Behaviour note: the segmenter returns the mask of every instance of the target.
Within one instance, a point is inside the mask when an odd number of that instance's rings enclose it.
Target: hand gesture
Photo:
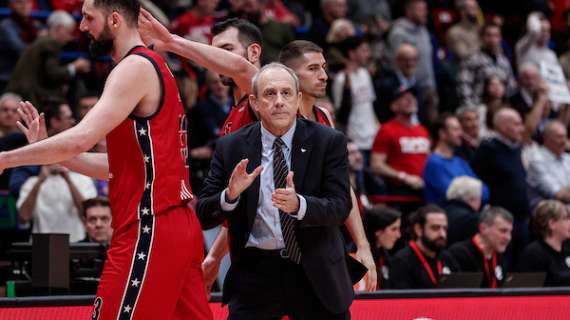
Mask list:
[[[273,206],[286,213],[291,214],[295,214],[298,212],[300,204],[299,203],[299,199],[297,195],[293,181],[294,172],[289,172],[286,179],[287,184],[285,188],[279,188],[274,191],[272,195],[272,200]]]
[[[259,176],[263,169],[263,167],[259,166],[249,175],[246,170],[249,159],[243,159],[235,167],[229,180],[226,196],[228,200],[233,201],[238,198],[240,194],[252,184],[255,179]]]
[[[157,20],[145,9],[141,8],[140,13],[138,19],[138,30],[144,43],[148,46],[153,45],[155,51],[166,51],[166,44],[170,43],[173,39],[173,35],[169,32],[167,28],[164,26]]]
[[[25,134],[29,144],[31,144],[44,139],[47,138],[47,133],[45,121],[45,117],[43,113],[39,114],[34,106],[30,102],[26,101],[27,102],[20,102],[20,107],[18,110],[19,115],[24,122],[25,126],[20,122],[22,121],[17,121],[17,125],[21,131]]]
[[[370,292],[372,291],[376,291],[377,285],[377,277],[376,266],[369,247],[361,247],[363,248],[358,248],[355,254],[357,260],[358,260],[368,269],[366,283],[366,291]]]

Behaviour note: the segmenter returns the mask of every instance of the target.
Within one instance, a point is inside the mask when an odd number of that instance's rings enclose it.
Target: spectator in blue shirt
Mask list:
[[[435,149],[428,159],[423,173],[423,177],[425,182],[424,195],[426,203],[440,204],[445,201],[447,189],[454,178],[461,176],[468,176],[479,179],[473,171],[467,162],[454,154],[454,149],[462,145],[462,129],[457,117],[450,114],[442,114],[439,119],[434,123],[432,135],[437,141]],[[489,200],[489,189],[483,184],[482,201],[485,202]]]

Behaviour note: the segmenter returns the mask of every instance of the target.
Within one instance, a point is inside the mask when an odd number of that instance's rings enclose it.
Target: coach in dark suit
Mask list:
[[[341,133],[313,122],[295,118],[301,98],[298,81],[293,71],[280,64],[272,63],[261,69],[254,79],[251,104],[262,120],[218,141],[208,177],[198,203],[198,214],[203,228],[211,228],[228,219],[232,263],[224,284],[223,301],[229,304],[230,319],[280,319],[283,314],[293,319],[350,319],[349,307],[353,299],[353,291],[347,268],[339,226],[344,222],[351,208],[349,188],[346,139]]]

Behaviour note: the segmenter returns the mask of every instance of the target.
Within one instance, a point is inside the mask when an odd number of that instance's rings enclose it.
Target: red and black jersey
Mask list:
[[[334,123],[333,125],[332,121],[325,110],[325,109],[322,108],[317,106],[313,106],[314,121],[318,123],[329,127],[334,128]],[[312,120],[305,118],[299,111],[298,114],[298,118],[304,118],[308,120]]]
[[[146,117],[136,117],[132,115],[126,119],[107,136],[109,171],[109,196],[113,214],[113,229],[117,230],[147,216],[159,214],[170,208],[178,206],[193,198],[189,182],[189,178],[186,119],[176,82],[165,61],[161,56],[145,47],[140,46],[132,49],[127,55],[138,55],[150,61],[158,74],[162,91],[159,107],[153,115]]]
[[[247,125],[257,121],[258,119],[256,115],[251,107],[249,103],[248,95],[245,95],[237,104],[233,106],[220,132],[220,137],[225,135],[236,131]]]

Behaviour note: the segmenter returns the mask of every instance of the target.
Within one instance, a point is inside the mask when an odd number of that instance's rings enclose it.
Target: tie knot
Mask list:
[[[274,142],[273,147],[274,148],[282,148],[285,144],[281,138],[277,137]]]

